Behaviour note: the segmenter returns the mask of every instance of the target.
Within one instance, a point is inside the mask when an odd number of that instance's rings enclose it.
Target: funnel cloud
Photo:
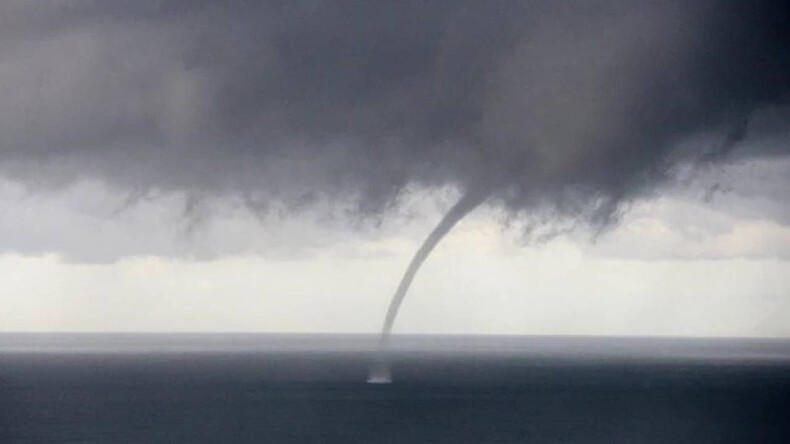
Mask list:
[[[382,329],[381,338],[382,345],[385,345],[389,338],[400,307],[413,280],[423,263],[442,239],[458,222],[488,198],[491,190],[481,188],[473,190],[462,196],[459,200],[443,217],[439,223],[428,236],[415,254],[403,276],[390,303]]]

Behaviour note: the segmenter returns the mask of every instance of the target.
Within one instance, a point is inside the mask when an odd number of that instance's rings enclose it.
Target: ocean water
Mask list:
[[[375,336],[329,335],[80,335],[0,334],[0,443],[526,443],[790,443],[790,342],[782,340],[543,337],[461,337],[421,336],[397,337],[389,355],[393,381],[389,384],[366,384],[368,370],[378,357]]]

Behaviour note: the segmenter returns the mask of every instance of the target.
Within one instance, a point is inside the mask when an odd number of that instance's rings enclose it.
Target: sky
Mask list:
[[[369,4],[299,0],[292,2],[80,1],[43,4],[11,0],[0,5],[0,289],[1,331],[170,331],[377,332],[404,269],[440,220],[452,229],[428,257],[409,290],[395,324],[395,333],[747,336],[789,337],[790,303],[790,78],[789,9],[783,1],[676,1],[640,3],[610,0],[554,2],[411,1]],[[450,209],[458,202],[471,202],[461,213]]]

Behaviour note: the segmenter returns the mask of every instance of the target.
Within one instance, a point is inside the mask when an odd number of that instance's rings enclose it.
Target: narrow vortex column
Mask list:
[[[368,383],[388,383],[392,381],[390,367],[389,344],[394,322],[407,292],[413,280],[421,266],[436,246],[455,225],[469,213],[486,200],[491,195],[491,189],[484,187],[468,190],[445,215],[424,241],[411,260],[390,302],[385,318],[379,341],[377,355],[370,369],[368,379]]]

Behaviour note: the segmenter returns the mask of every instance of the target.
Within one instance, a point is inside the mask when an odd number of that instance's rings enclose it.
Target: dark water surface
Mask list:
[[[364,383],[375,348],[374,336],[174,335],[5,335],[0,335],[0,443],[226,443],[249,442],[284,443],[786,443],[790,442],[790,344],[784,340],[704,340],[617,338],[551,338],[409,337],[397,339],[392,356],[393,384],[373,385]]]

